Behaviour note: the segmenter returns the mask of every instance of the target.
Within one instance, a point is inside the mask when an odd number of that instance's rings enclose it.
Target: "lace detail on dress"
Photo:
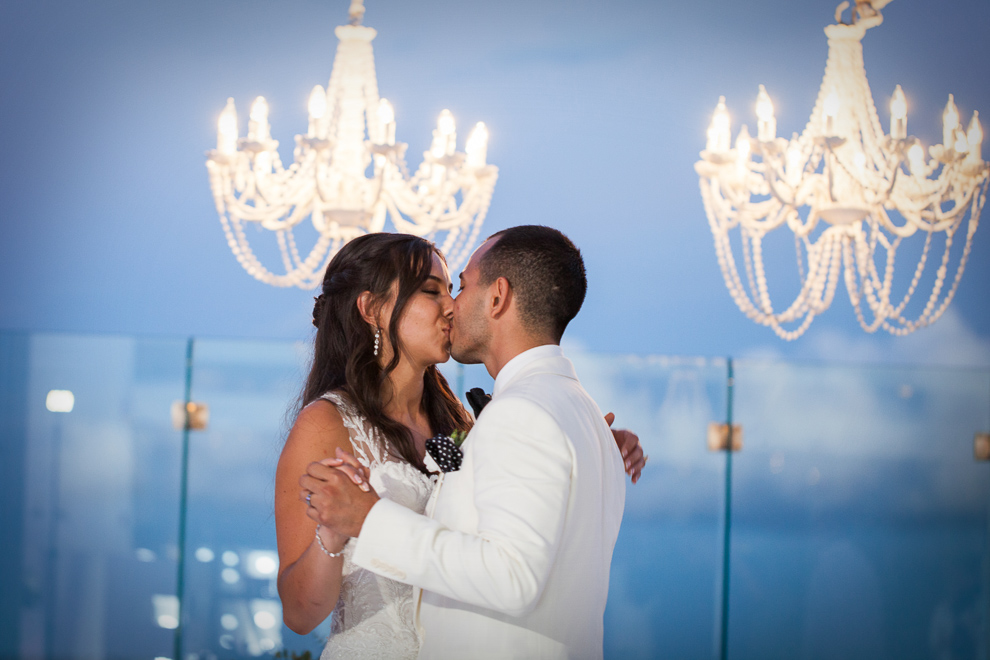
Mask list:
[[[419,648],[414,619],[413,587],[378,575],[355,566],[351,560],[353,549],[349,543],[344,548],[343,576],[340,597],[332,615],[331,632],[320,660],[341,658],[390,660],[394,658],[417,658]],[[345,395],[330,391],[322,396],[336,407],[342,418],[357,460],[368,469],[370,482],[378,494],[422,514],[433,488],[433,480],[402,460],[391,455],[376,428],[372,427]]]

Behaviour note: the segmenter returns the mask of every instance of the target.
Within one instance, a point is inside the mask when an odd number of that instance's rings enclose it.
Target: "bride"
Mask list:
[[[278,587],[285,625],[298,634],[308,634],[332,613],[331,633],[321,658],[416,658],[419,646],[414,624],[413,588],[351,565],[347,539],[317,525],[306,513],[320,502],[301,501],[298,481],[311,463],[335,457],[338,449],[356,456],[365,471],[353,477],[361,485],[364,476],[377,493],[422,514],[436,478],[426,467],[426,441],[438,434],[446,436],[469,430],[473,422],[435,365],[449,360],[449,335],[453,312],[452,286],[442,253],[430,242],[412,235],[375,233],[353,239],[330,261],[312,314],[316,332],[313,363],[303,391],[301,408],[281,454],[276,473],[275,515],[279,561]],[[635,434],[614,431],[634,483],[645,462]]]

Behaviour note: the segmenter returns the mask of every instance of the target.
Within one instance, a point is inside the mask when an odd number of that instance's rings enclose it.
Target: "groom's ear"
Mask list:
[[[510,285],[505,277],[499,277],[494,281],[490,287],[490,314],[493,318],[498,319],[508,310],[512,293]]]

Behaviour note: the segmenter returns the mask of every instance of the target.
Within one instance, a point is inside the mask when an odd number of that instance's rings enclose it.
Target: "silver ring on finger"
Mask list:
[[[309,506],[312,506],[311,502],[311,498],[313,494],[312,490],[311,492],[308,492],[306,497],[306,501]]]

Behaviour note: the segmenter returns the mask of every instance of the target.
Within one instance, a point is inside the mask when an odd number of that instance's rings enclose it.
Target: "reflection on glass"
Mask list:
[[[990,431],[990,370],[788,364],[736,361],[734,418],[745,430],[744,448],[733,456],[728,656],[767,659],[805,657],[853,658],[984,657],[988,646],[990,463],[974,461],[973,433]],[[0,380],[5,457],[23,466],[4,486],[14,499],[0,503],[7,544],[0,544],[0,597],[16,603],[17,616],[0,619],[0,657],[117,658],[171,658],[180,612],[176,591],[181,432],[170,427],[169,407],[184,394],[186,341],[0,333]],[[628,487],[624,521],[613,559],[605,632],[606,658],[712,657],[719,629],[726,455],[706,450],[707,424],[726,422],[726,364],[725,360],[591,354],[565,346],[586,389],[619,426],[635,429],[652,460],[638,485]],[[278,569],[272,509],[274,465],[292,419],[307,360],[306,349],[295,343],[196,340],[192,395],[211,406],[210,427],[191,436],[189,478],[186,590],[181,612],[185,659],[260,657],[281,649],[319,654],[328,628],[300,637],[283,626],[275,581]],[[491,392],[493,382],[482,366],[440,367],[459,396],[474,386]]]

